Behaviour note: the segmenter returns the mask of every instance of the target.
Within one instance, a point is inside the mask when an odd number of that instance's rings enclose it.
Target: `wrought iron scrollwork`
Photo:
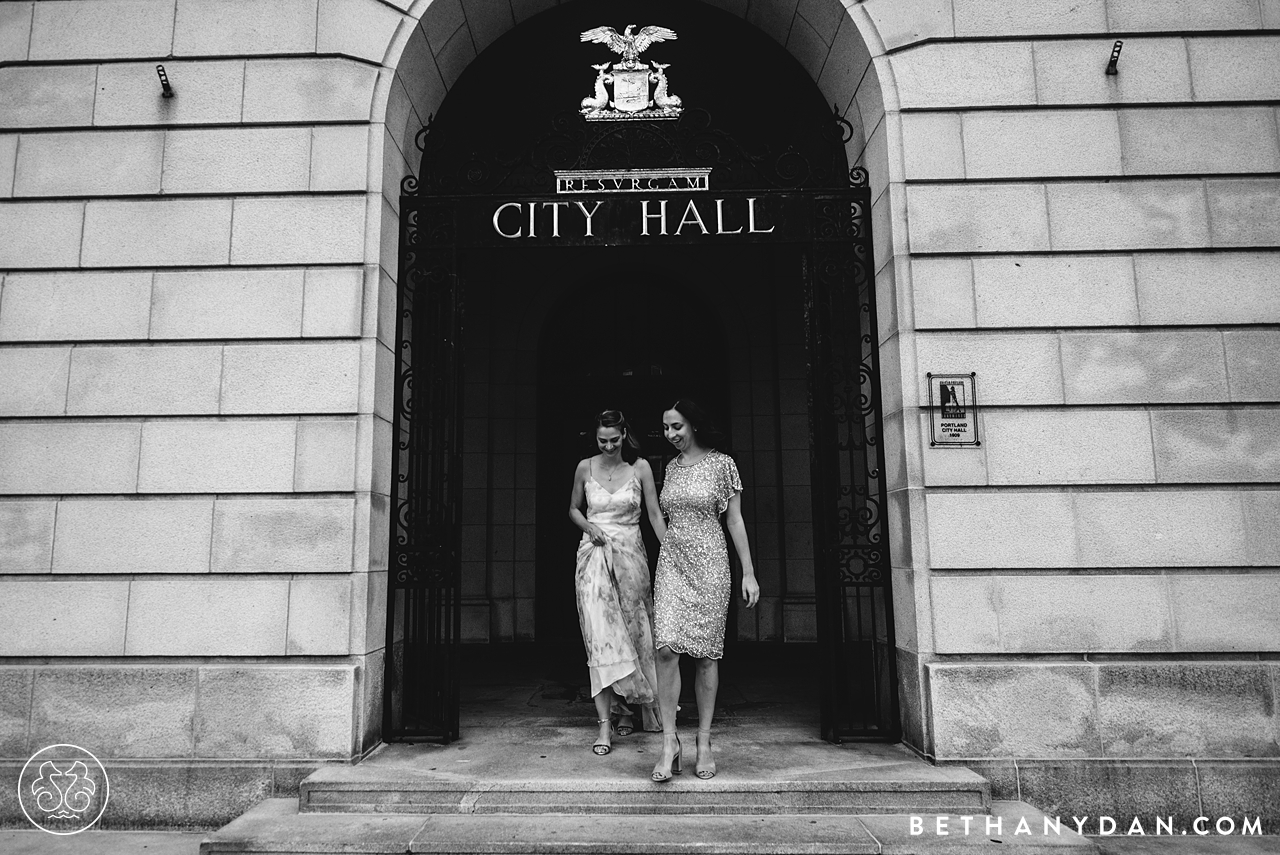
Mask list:
[[[810,366],[809,396],[815,556],[818,563],[818,613],[825,660],[832,672],[824,683],[822,728],[827,739],[897,736],[888,539],[878,364],[879,359],[870,227],[870,194],[864,170],[850,170],[850,189],[839,193],[813,194],[813,231],[805,294]]]
[[[462,293],[457,271],[455,210],[452,206],[416,200],[414,205],[402,205],[400,270],[398,291],[395,408],[391,495],[390,580],[391,609],[387,630],[388,672],[385,688],[385,738],[413,737],[448,741],[458,736],[458,644],[460,640],[460,589],[459,516],[461,468],[459,425],[461,414],[461,347]]]
[[[818,195],[814,200],[814,245],[809,299],[811,351],[814,361],[812,403],[830,435],[813,443],[814,454],[829,458],[814,464],[829,483],[824,485],[824,505],[837,510],[821,546],[834,560],[842,584],[887,583],[888,569],[885,559],[883,456],[879,412],[878,352],[874,308],[874,284],[870,267],[869,212],[865,193],[834,196]]]

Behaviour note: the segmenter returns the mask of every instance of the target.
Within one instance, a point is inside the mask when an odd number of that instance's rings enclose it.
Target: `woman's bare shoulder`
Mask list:
[[[637,459],[633,465],[637,474],[642,475],[647,474],[652,475],[652,468],[647,459],[641,457]]]

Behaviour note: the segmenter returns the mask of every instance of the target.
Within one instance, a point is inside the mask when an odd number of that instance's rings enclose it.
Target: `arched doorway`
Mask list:
[[[896,737],[897,728],[868,196],[865,186],[850,187],[844,149],[851,128],[836,119],[795,60],[756,30],[712,8],[674,3],[623,4],[611,12],[635,20],[665,16],[682,30],[662,68],[682,68],[683,116],[591,121],[564,106],[583,81],[577,55],[546,56],[546,45],[599,25],[597,7],[576,2],[539,15],[501,39],[463,74],[425,138],[422,168],[403,199],[396,487],[391,552],[399,574],[390,594],[386,733],[449,739],[458,732],[455,651],[461,641],[568,636],[575,625],[563,612],[573,598],[548,587],[560,539],[567,557],[574,535],[562,513],[572,462],[577,407],[584,421],[602,405],[592,397],[634,394],[640,411],[672,390],[653,367],[718,365],[717,355],[655,362],[663,331],[622,346],[609,392],[574,370],[574,350],[560,331],[552,348],[535,345],[548,315],[553,331],[591,322],[562,295],[603,289],[640,290],[651,328],[668,320],[655,307],[672,286],[704,290],[706,301],[735,311],[723,320],[727,385],[711,372],[688,372],[682,379],[719,399],[750,484],[752,537],[769,600],[751,631],[757,640],[818,640],[824,672],[823,734],[829,737]],[[700,169],[708,184],[623,186],[618,180]],[[607,177],[585,192],[557,181],[556,169]],[[679,353],[696,353],[708,343],[693,327],[667,323],[686,339]],[[740,67],[751,56],[751,84],[724,73]],[[483,379],[469,376],[475,364],[486,366]],[[527,449],[529,433],[545,438]]]

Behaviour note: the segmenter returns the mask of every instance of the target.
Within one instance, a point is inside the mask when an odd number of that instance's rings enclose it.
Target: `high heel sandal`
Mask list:
[[[673,774],[681,774],[682,770],[681,761],[682,748],[678,736],[676,737],[677,749],[673,755],[670,767],[670,771],[664,776],[659,773],[659,766],[656,764],[651,776],[652,781],[660,783],[671,780]]]
[[[623,737],[631,735],[634,731],[634,722],[632,716],[628,715],[620,715],[615,730],[617,735]],[[624,721],[631,722],[627,724],[623,724]]]
[[[695,773],[698,778],[704,780],[708,780],[716,775],[716,765],[714,760],[711,761],[709,768],[701,768],[703,764],[700,749],[699,754],[695,764]],[[698,736],[706,735],[708,747],[710,750],[710,739],[711,733],[710,729],[700,729],[698,731]]]
[[[598,741],[592,747],[593,753],[599,756],[603,756],[608,755],[611,751],[611,743]],[[605,719],[601,720],[597,720],[597,724],[605,723],[609,723],[610,727],[610,735],[612,735],[613,727],[611,719]]]

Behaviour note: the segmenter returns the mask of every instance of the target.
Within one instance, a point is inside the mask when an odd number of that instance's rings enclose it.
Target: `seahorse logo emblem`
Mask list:
[[[27,818],[37,827],[52,834],[67,835],[78,833],[94,825],[105,811],[109,795],[109,784],[105,768],[91,752],[73,744],[55,744],[42,749],[32,756],[23,767],[18,783],[19,802]]]

